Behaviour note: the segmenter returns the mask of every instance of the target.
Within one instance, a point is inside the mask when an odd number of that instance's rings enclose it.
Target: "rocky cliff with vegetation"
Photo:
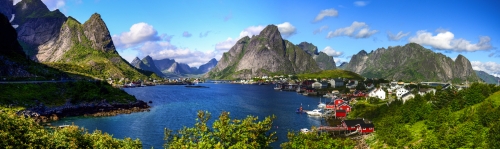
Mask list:
[[[156,77],[153,73],[136,69],[129,64],[117,53],[108,29],[100,14],[95,13],[83,24],[71,17],[66,17],[58,10],[50,11],[44,3],[40,0],[23,0],[15,5],[15,18],[13,23],[18,24],[17,33],[19,42],[30,59],[34,60],[64,71],[76,74],[102,79],[112,78],[117,79],[123,78],[136,79],[143,79],[149,77]]]
[[[247,36],[240,39],[236,43],[228,52],[225,52],[215,68],[214,68],[204,76],[206,77],[216,79],[230,79],[243,78],[247,79],[254,76],[269,75],[273,73],[288,74],[295,74],[309,72],[317,72],[321,70],[313,58],[301,48],[288,41],[283,39],[276,25],[269,25],[261,31],[259,35],[254,36],[251,38]]]
[[[383,78],[392,80],[415,81],[437,81],[459,83],[467,81],[478,81],[479,79],[473,69],[469,60],[460,54],[455,60],[454,60],[440,53],[436,53],[415,43],[410,43],[403,46],[390,47],[386,49],[383,47],[369,53],[363,50],[357,54],[353,55],[350,61],[346,66],[346,70],[352,71],[368,78]]]
[[[147,71],[153,72],[158,76],[162,77],[164,76],[162,72],[158,69],[153,59],[148,55],[141,60],[137,57],[131,62],[131,65],[135,67],[136,68],[141,69]]]
[[[326,53],[322,52],[318,52],[318,50],[317,46],[316,46],[311,43],[305,42],[301,42],[301,43],[297,45],[299,47],[304,50],[304,51],[310,55],[311,55],[318,65],[319,68],[323,70],[325,70],[336,69],[336,65],[334,60],[332,56],[328,56]]]

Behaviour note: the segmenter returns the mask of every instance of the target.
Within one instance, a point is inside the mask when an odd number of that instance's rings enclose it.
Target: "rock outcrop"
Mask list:
[[[104,52],[116,52],[115,49],[110,33],[105,23],[102,19],[100,14],[94,13],[90,18],[89,20],[88,20],[83,24],[84,34],[91,42],[91,47],[94,49],[100,50]]]
[[[269,25],[261,31],[260,34],[251,38],[247,36],[240,39],[228,52],[224,53],[221,59],[218,63],[216,67],[206,74],[205,77],[216,79],[226,79],[243,78],[248,79],[254,76],[268,75],[272,73],[290,74],[294,74],[308,72],[316,72],[320,70],[314,59],[301,48],[282,38],[282,37],[276,25]]]
[[[357,54],[353,55],[349,63],[347,64],[346,69],[362,75],[362,76],[370,78],[383,78],[392,80],[417,81],[434,81],[451,82],[455,83],[469,81],[478,81],[479,79],[473,69],[468,59],[461,55],[459,55],[455,61],[448,57],[440,53],[436,53],[415,43],[409,43],[404,46],[390,47],[388,49],[380,48],[369,53],[363,50]]]
[[[314,45],[311,43],[305,42],[301,42],[301,43],[297,45],[299,47],[304,50],[304,51],[310,55],[311,55],[318,65],[319,68],[323,70],[325,70],[336,69],[336,65],[334,60],[332,56],[328,56],[326,53],[322,52],[318,52],[318,48]]]
[[[58,10],[50,11],[44,3],[40,0],[24,0],[15,4],[15,9],[16,15],[13,23],[18,24],[17,32],[19,41],[23,44],[26,52],[32,59],[36,60],[35,56],[38,50],[39,46],[46,43],[50,41],[56,40],[60,32],[61,27],[66,20],[66,16]]]
[[[0,15],[0,54],[5,55],[16,55],[24,57],[22,58],[26,57],[20,44],[18,43],[16,30],[12,27],[10,22],[9,21],[6,16],[2,15]]]

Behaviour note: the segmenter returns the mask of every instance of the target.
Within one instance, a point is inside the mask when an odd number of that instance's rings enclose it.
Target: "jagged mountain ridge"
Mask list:
[[[205,64],[202,65],[198,68],[194,67],[190,67],[189,65],[182,63],[177,62],[173,59],[167,59],[169,58],[158,60],[153,60],[149,55],[140,60],[137,56],[130,64],[133,66],[139,69],[140,69],[153,72],[160,76],[181,76],[189,74],[203,74],[207,72],[211,69],[217,64],[217,60],[214,58]]]
[[[154,77],[151,72],[144,71],[136,69],[124,60],[117,52],[114,46],[111,36],[107,27],[100,15],[95,13],[83,24],[71,17],[64,16],[59,10],[49,11],[46,5],[40,0],[24,0],[14,5],[16,15],[13,23],[20,25],[17,29],[18,40],[24,50],[31,59],[51,66],[64,71],[73,73],[102,79],[111,78],[120,78],[141,79],[149,77]]]
[[[468,59],[461,55],[459,55],[455,61],[448,57],[440,53],[436,53],[415,43],[410,43],[403,46],[389,47],[388,49],[380,48],[369,53],[363,50],[357,54],[353,55],[350,61],[346,66],[346,70],[352,71],[368,78],[382,78],[394,80],[415,81],[430,81],[453,82],[455,83],[469,81],[478,81],[479,79],[473,69]]]
[[[325,70],[336,69],[336,65],[334,60],[332,56],[329,56],[325,53],[321,51],[322,52],[318,52],[318,50],[317,46],[316,46],[311,43],[305,42],[301,42],[301,43],[297,45],[299,47],[304,50],[304,51],[310,55],[311,55],[318,65],[319,68],[323,70]]]
[[[243,78],[248,79],[254,76],[268,75],[272,73],[295,74],[307,72],[317,72],[321,70],[316,63],[314,59],[301,48],[282,38],[282,37],[276,25],[269,25],[261,31],[259,35],[254,36],[251,38],[247,36],[239,39],[233,47],[229,51],[224,53],[218,64],[209,72],[204,76],[213,79],[228,79]]]
[[[154,72],[157,76],[164,77],[165,75],[159,70],[158,70],[156,65],[155,64],[154,60],[148,55],[141,60],[137,57],[133,60],[130,64],[136,68],[147,71]]]
[[[486,83],[491,84],[498,84],[500,79],[500,77],[496,77],[483,71],[475,70],[476,73],[478,77]]]

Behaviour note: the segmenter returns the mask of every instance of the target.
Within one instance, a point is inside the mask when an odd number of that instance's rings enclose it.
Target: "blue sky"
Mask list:
[[[272,24],[278,25],[280,31],[285,38],[296,44],[305,41],[313,43],[320,50],[334,57],[337,62],[348,62],[351,56],[362,50],[370,51],[383,47],[402,45],[412,42],[419,43],[425,47],[444,54],[455,60],[459,53],[469,58],[475,70],[484,70],[491,74],[500,74],[500,8],[500,1],[489,0],[479,1],[453,0],[428,0],[414,1],[406,0],[358,1],[340,0],[336,1],[276,0],[269,1],[259,0],[246,1],[242,0],[220,0],[216,1],[198,0],[167,1],[163,0],[150,0],[146,1],[128,0],[43,0],[51,10],[59,9],[67,16],[71,16],[84,23],[93,13],[99,13],[107,24],[120,55],[129,61],[137,56],[141,58],[149,54],[154,59],[170,58],[196,67],[214,58],[219,59],[240,37],[257,34],[267,25]]]

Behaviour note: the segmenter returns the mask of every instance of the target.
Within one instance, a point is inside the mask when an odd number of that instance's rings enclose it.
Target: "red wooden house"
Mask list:
[[[374,129],[374,127],[373,123],[362,123],[364,124],[359,124],[356,126],[358,131],[362,134],[364,134],[373,133]]]
[[[335,110],[335,117],[338,118],[342,118],[346,117],[347,114],[345,110]]]
[[[326,110],[327,109],[335,110],[337,106],[338,105],[342,103],[343,102],[345,101],[339,98],[337,99],[336,99],[332,102],[327,104],[326,106]]]
[[[348,131],[355,131],[357,130],[357,126],[355,126],[359,124],[363,124],[365,123],[363,119],[356,119],[352,120],[343,120],[342,122],[342,126],[347,128]]]
[[[348,113],[351,111],[352,107],[346,103],[345,102],[337,106],[337,110],[344,110]]]

